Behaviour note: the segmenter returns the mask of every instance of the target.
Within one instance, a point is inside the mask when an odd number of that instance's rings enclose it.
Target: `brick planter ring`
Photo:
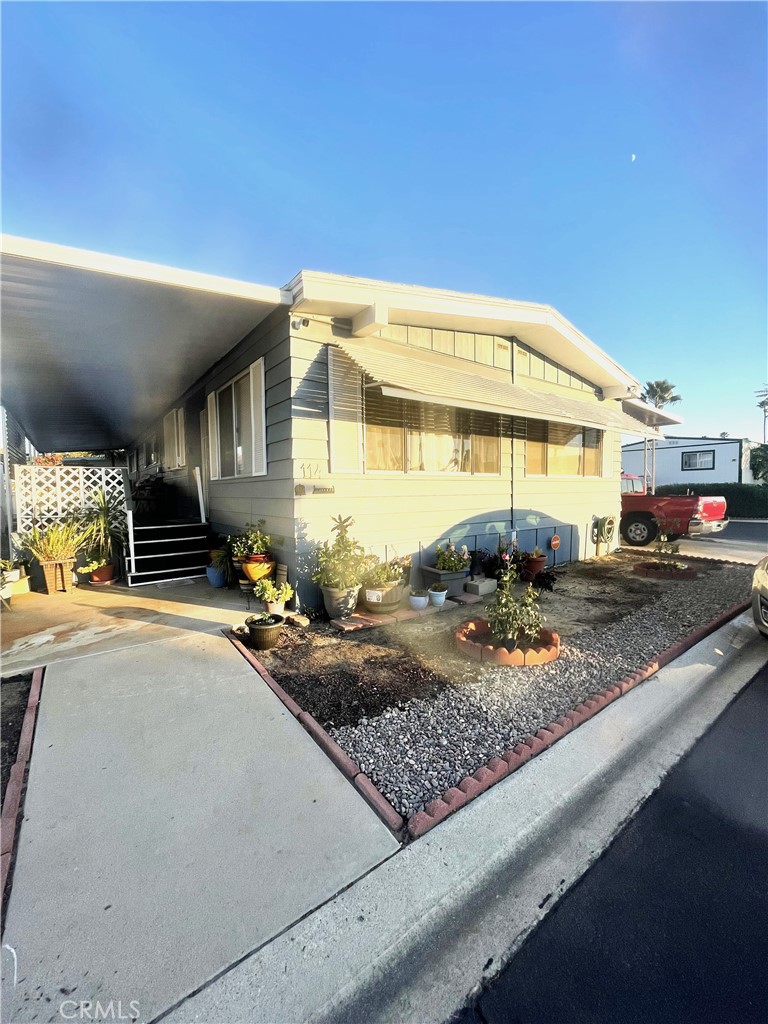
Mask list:
[[[644,561],[634,564],[633,569],[634,573],[647,578],[667,580],[670,579],[695,579],[698,574],[697,568],[687,567],[683,569],[666,568],[662,569],[656,569],[657,562]]]
[[[483,619],[474,619],[462,624],[455,632],[456,648],[466,656],[483,663],[519,667],[545,664],[558,658],[560,653],[560,639],[558,634],[546,629],[542,629],[539,636],[539,643],[509,651],[504,647],[495,646],[488,621]]]

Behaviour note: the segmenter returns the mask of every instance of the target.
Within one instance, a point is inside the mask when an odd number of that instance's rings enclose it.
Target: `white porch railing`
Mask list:
[[[16,530],[25,533],[35,524],[41,527],[50,525],[69,513],[88,506],[93,491],[102,487],[109,497],[117,495],[125,501],[124,469],[117,467],[93,467],[16,465],[14,471],[16,518]]]

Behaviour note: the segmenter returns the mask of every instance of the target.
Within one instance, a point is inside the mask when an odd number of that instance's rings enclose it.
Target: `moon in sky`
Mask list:
[[[636,158],[636,154],[633,153],[631,156],[631,162],[635,162]]]

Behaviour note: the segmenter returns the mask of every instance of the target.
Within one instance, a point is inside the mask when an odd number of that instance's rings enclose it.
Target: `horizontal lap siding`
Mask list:
[[[513,526],[518,532],[518,544],[527,550],[537,545],[545,549],[550,565],[555,559],[547,542],[554,532],[561,536],[561,546],[557,553],[557,562],[595,556],[597,550],[591,540],[593,517],[612,515],[619,516],[620,510],[619,468],[620,464],[620,434],[608,434],[611,455],[605,468],[610,475],[595,478],[537,477],[525,477],[525,460],[524,421],[515,419],[513,491]],[[611,547],[615,548],[618,543],[618,524]]]
[[[502,468],[500,476],[476,476],[405,474],[343,474],[330,472],[328,430],[327,343],[333,340],[333,328],[321,323],[314,323],[299,337],[292,338],[293,420],[293,458],[296,483],[305,487],[307,494],[296,498],[296,515],[299,526],[298,551],[312,558],[315,546],[331,536],[331,518],[339,514],[354,517],[353,535],[371,552],[380,556],[411,555],[417,565],[421,546],[426,564],[434,564],[434,545],[449,538],[458,544],[466,543],[470,547],[495,547],[499,534],[510,532],[511,438],[502,438]],[[332,494],[309,493],[314,486],[335,488]],[[316,603],[318,594],[307,587],[307,599]]]
[[[266,532],[272,536],[271,551],[281,561],[292,562],[294,549],[293,468],[291,457],[291,371],[289,325],[287,310],[277,310],[211,370],[205,381],[205,392],[209,393],[223,386],[258,359],[264,357],[265,373],[267,437],[267,475],[262,477],[246,477],[224,480],[211,480],[209,486],[209,517],[215,530],[226,534],[241,531],[247,524],[266,519]]]

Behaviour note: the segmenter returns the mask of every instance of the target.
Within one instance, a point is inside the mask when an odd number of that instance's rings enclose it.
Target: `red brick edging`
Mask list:
[[[526,762],[551,746],[569,732],[585,722],[615,700],[671,662],[700,641],[750,607],[751,599],[734,605],[665,650],[639,669],[590,697],[555,722],[540,728],[535,735],[528,735],[512,749],[497,757],[493,757],[483,766],[444,793],[442,797],[429,801],[424,811],[419,811],[408,820],[407,826],[409,837],[416,838],[424,834],[459,808],[519,768]]]
[[[222,628],[222,632],[256,671],[267,685],[347,779],[351,782],[387,826],[401,839],[406,823],[402,817],[357,765],[316,720],[312,715],[305,711],[283,690],[256,656],[237,637],[231,630]]]
[[[31,753],[44,669],[38,668],[33,670],[32,681],[19,739],[16,760],[12,768],[4,797],[0,819],[0,894],[4,893],[7,880],[14,854],[17,830],[18,818],[26,772]]]

